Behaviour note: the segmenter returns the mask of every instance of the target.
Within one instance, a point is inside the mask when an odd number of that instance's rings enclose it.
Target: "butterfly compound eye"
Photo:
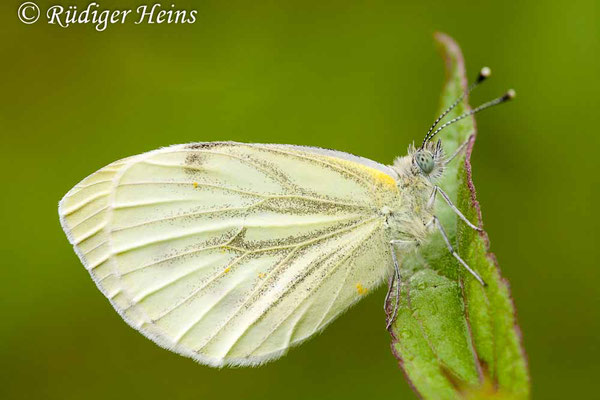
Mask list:
[[[433,171],[434,167],[434,160],[432,154],[424,151],[420,151],[415,154],[415,160],[417,164],[423,173],[428,175]]]

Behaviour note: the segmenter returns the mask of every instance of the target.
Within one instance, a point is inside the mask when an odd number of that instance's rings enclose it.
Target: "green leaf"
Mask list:
[[[438,233],[417,252],[404,257],[401,268],[401,292],[397,317],[390,329],[392,337],[392,350],[417,394],[426,399],[524,399],[529,397],[530,385],[526,359],[507,282],[501,276],[494,256],[490,253],[487,234],[475,232],[458,219],[448,206],[440,202],[439,197],[435,209],[453,244],[463,259],[483,277],[488,286],[483,288],[451,255]],[[482,219],[471,178],[471,167],[469,159],[475,139],[474,118],[467,118],[446,128],[441,136],[446,155],[453,154],[460,144],[468,140],[467,150],[451,162],[439,184],[468,219],[481,226]],[[467,85],[463,59],[459,47],[450,37],[439,33],[435,35],[445,61],[446,81],[442,94],[440,113],[464,91]],[[447,118],[452,118],[469,109],[466,98]],[[394,296],[386,306],[391,311],[395,300]]]

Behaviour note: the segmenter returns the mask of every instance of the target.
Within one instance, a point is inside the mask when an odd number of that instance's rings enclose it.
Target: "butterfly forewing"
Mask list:
[[[287,348],[310,337],[382,281],[392,267],[381,210],[398,194],[393,176],[384,166],[339,152],[295,146],[224,143],[201,143],[168,147],[116,162],[98,171],[74,187],[61,201],[59,211],[64,230],[98,286],[128,323],[162,346],[210,365],[257,364],[280,356]]]

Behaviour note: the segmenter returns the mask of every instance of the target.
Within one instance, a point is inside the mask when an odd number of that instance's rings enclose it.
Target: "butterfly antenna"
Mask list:
[[[433,136],[432,132],[439,122],[451,111],[462,101],[464,97],[468,94],[491,75],[491,70],[487,67],[483,67],[480,71],[478,76],[476,80],[457,98],[453,104],[452,104],[437,118],[429,129],[425,137],[421,146],[421,149],[423,149],[425,145]]]
[[[502,103],[512,99],[516,96],[515,90],[510,89],[502,96],[490,101],[483,104],[479,106],[474,109],[464,113],[459,116],[452,119],[442,125],[437,129],[429,136],[429,141],[439,132],[446,127],[454,123],[472,115],[488,108]]]

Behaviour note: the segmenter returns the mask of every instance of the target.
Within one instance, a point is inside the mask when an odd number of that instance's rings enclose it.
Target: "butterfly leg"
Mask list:
[[[462,266],[466,268],[472,276],[480,282],[483,286],[487,286],[483,279],[462,259],[454,249],[445,231],[438,218],[435,215],[432,220],[433,224],[436,225],[444,240],[450,253],[462,264]]]
[[[398,260],[396,255],[395,246],[402,245],[409,245],[413,243],[401,240],[391,240],[390,243],[390,249],[394,265],[394,270],[391,282],[386,295],[384,306],[384,310],[387,316],[387,322],[386,329],[389,329],[395,320],[397,314],[399,303],[401,285],[401,281],[399,265]],[[393,311],[391,315],[387,315],[387,305],[391,297],[394,287],[396,283],[395,300]]]
[[[444,161],[444,166],[446,166],[448,164],[455,158],[463,151],[466,149],[466,145],[467,145],[470,139],[469,137],[468,139],[464,141],[450,157]]]
[[[384,310],[386,314],[387,318],[386,330],[390,328],[390,327],[394,321],[396,316],[399,299],[399,294],[397,289],[396,293],[396,297],[393,310],[391,314],[388,314],[387,306],[392,294],[393,289],[395,284],[398,289],[400,286],[399,276],[395,269],[393,273],[392,279],[388,288],[384,304]],[[394,260],[396,258],[394,254],[393,256]]]
[[[448,195],[438,186],[436,185],[433,190],[428,201],[427,205],[429,208],[433,207],[434,202],[436,198],[436,193],[437,195],[438,191],[447,204],[461,220],[462,220],[471,228],[482,233],[483,229],[472,224],[452,202]]]
[[[395,250],[393,244],[391,244],[391,252],[394,264],[394,270],[393,275],[386,297],[384,305],[384,309],[387,314],[387,305],[391,296],[391,294],[394,288],[394,282],[396,285],[396,289],[394,307],[391,315],[387,315],[387,321],[386,329],[389,329],[395,320],[397,313],[399,303],[400,291],[400,278],[399,267]]]

